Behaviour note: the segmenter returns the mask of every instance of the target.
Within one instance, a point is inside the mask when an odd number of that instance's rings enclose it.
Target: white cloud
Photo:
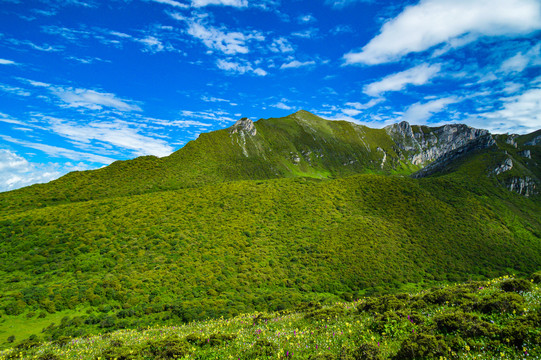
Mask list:
[[[57,96],[63,101],[68,104],[69,107],[83,107],[94,110],[100,110],[104,107],[114,108],[121,111],[143,111],[139,106],[127,103],[126,100],[120,99],[114,94],[110,93],[103,93],[92,90],[76,88],[67,88],[55,87],[51,89],[53,94]]]
[[[189,8],[189,6],[185,4],[181,3],[177,1],[171,0],[151,0],[151,1],[164,4],[170,5],[175,7],[184,8]]]
[[[370,3],[374,1],[375,0],[325,0],[325,4],[332,6],[333,8],[337,8],[340,9],[353,4],[357,2],[361,2]]]
[[[16,65],[17,63],[11,60],[3,59],[0,58],[0,65]]]
[[[280,69],[284,69],[297,68],[315,65],[316,64],[315,61],[311,61],[301,62],[297,60],[294,60],[288,63],[285,63],[281,65]]]
[[[67,158],[76,161],[88,161],[96,163],[105,164],[109,164],[116,160],[114,159],[99,155],[92,154],[88,152],[80,152],[55,146],[48,145],[40,143],[26,141],[13,138],[9,136],[4,135],[0,135],[0,137],[5,141],[17,144],[22,146],[39,150],[53,157],[63,158]]]
[[[10,86],[8,85],[0,84],[0,91],[2,91],[20,96],[27,97],[31,95],[31,93],[24,89],[17,87]]]
[[[537,0],[422,0],[416,5],[407,7],[396,17],[386,22],[381,29],[379,34],[374,38],[358,52],[351,52],[343,56],[347,65],[360,63],[371,65],[395,61],[412,52],[422,52],[440,44],[451,44],[455,42],[454,46],[461,46],[482,36],[510,36],[526,34],[541,29],[541,2]]]
[[[241,8],[242,7],[247,7],[248,5],[248,1],[246,0],[192,0],[192,6],[195,7],[204,7],[210,5],[216,5],[229,6]]]
[[[480,116],[489,121],[485,125],[491,132],[500,133],[512,132],[519,133],[529,133],[541,129],[541,88],[531,88],[519,95],[503,98],[503,107],[493,112],[480,114]]]
[[[29,162],[27,159],[10,150],[4,149],[0,149],[0,191],[7,191],[16,189],[36,183],[44,183],[56,179],[70,171],[83,170],[89,170],[88,165],[83,163],[73,164],[68,162],[62,165],[55,163],[42,164]]]
[[[386,99],[382,98],[375,98],[370,100],[366,103],[352,102],[345,103],[347,104],[344,105],[352,107],[357,110],[365,110],[370,108],[384,101]]]
[[[504,61],[501,66],[500,70],[506,73],[517,73],[521,72],[529,66],[534,65],[541,65],[541,43],[540,42],[524,54],[520,52]]]
[[[156,38],[152,36],[147,36],[147,37],[140,39],[136,39],[136,41],[144,45],[146,53],[147,52],[154,53],[159,52],[164,50],[164,47],[161,41]]]
[[[280,102],[278,103],[270,106],[275,107],[284,110],[290,110],[294,108],[288,105],[283,102]]]
[[[94,122],[84,125],[80,125],[76,123],[50,117],[46,117],[50,124],[52,131],[77,143],[85,144],[89,144],[94,141],[111,144],[111,145],[132,151],[135,156],[149,155],[166,156],[170,154],[173,150],[165,141],[141,134],[138,129],[123,121]]]
[[[276,39],[275,38],[269,47],[269,48],[272,52],[279,53],[284,53],[293,52],[294,50],[293,46],[291,44],[286,38],[282,37]]]
[[[298,22],[302,24],[311,23],[316,22],[318,20],[311,14],[305,14],[307,15],[302,15],[297,18]]]
[[[183,20],[187,22],[188,26],[187,30],[188,34],[200,40],[210,49],[217,50],[229,55],[240,54],[247,54],[249,50],[247,43],[252,40],[261,41],[265,39],[263,35],[255,31],[247,34],[240,32],[225,32],[217,28],[192,19],[184,19],[174,16],[178,20]]]
[[[259,76],[266,76],[267,72],[260,68],[253,68],[249,63],[243,64],[236,62],[232,62],[221,59],[220,58],[217,62],[218,68],[225,71],[230,72],[242,74],[249,73],[253,73]]]
[[[390,75],[379,81],[369,84],[364,87],[364,92],[371,96],[377,97],[386,92],[403,90],[407,85],[424,85],[440,71],[441,67],[439,64],[434,65],[422,64],[401,72]]]
[[[444,110],[448,105],[459,102],[459,99],[455,97],[447,97],[434,100],[424,103],[419,102],[409,106],[403,115],[401,120],[406,121],[413,124],[422,125],[426,124],[429,119],[435,114],[440,112]]]
[[[130,104],[128,100],[118,98],[115,94],[109,93],[104,93],[93,90],[77,88],[57,86],[41,82],[29,80],[24,80],[34,86],[46,88],[70,107],[82,107],[94,110],[100,110],[104,107],[113,108],[122,111],[143,111],[138,105]]]

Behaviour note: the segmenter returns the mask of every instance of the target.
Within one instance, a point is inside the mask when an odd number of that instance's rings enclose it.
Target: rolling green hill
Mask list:
[[[208,318],[231,317],[245,312],[283,310],[308,301],[330,302],[355,299],[361,296],[427,287],[432,284],[493,277],[511,273],[528,274],[541,268],[541,202],[538,193],[540,146],[534,143],[540,132],[520,137],[496,136],[460,125],[435,128],[415,127],[403,122],[384,129],[372,129],[345,122],[326,121],[304,111],[284,118],[256,121],[242,120],[229,129],[204,134],[167,158],[142,157],[93,171],[72,173],[53,182],[0,194],[0,344],[7,347],[10,335],[18,342],[32,335],[42,340],[146,326],[150,324],[173,324]]]

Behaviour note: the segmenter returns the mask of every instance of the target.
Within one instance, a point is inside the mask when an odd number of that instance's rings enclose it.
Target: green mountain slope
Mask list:
[[[174,322],[233,315],[252,310],[280,310],[304,301],[332,299],[352,299],[364,294],[396,290],[416,284],[486,277],[511,272],[529,273],[541,265],[541,223],[533,214],[541,214],[539,203],[516,195],[503,199],[474,194],[450,179],[414,179],[376,175],[358,175],[334,180],[281,179],[266,181],[245,181],[180,190],[55,206],[2,216],[0,223],[0,294],[0,306],[6,315],[6,325],[27,314],[80,313],[85,309],[99,311],[99,315],[85,318],[97,332],[109,329],[141,326],[150,323]],[[9,335],[9,329],[0,325],[0,334]]]
[[[231,128],[202,135],[166,158],[144,157],[116,163],[99,170],[72,173],[53,182],[0,194],[0,345],[11,335],[21,340],[31,335],[52,336],[50,324],[70,315],[79,317],[69,328],[68,335],[74,335],[232,315],[255,310],[281,310],[306,301],[350,300],[366,294],[389,292],[426,286],[433,283],[486,278],[515,272],[526,274],[541,268],[541,198],[539,194],[540,132],[522,136],[491,135],[486,131],[455,124],[436,128],[412,126],[404,122],[381,129],[372,129],[346,122],[328,121],[302,111],[283,118],[256,121],[242,119]]]

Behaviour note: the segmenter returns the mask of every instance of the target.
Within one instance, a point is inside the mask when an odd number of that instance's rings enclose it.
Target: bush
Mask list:
[[[246,359],[255,359],[263,357],[269,357],[275,355],[278,350],[277,346],[266,340],[258,339],[246,354]]]
[[[540,271],[533,273],[530,277],[530,278],[533,282],[537,284],[541,283],[541,271]]]
[[[501,283],[501,289],[506,292],[527,292],[532,290],[532,286],[531,282],[524,279],[510,279]]]
[[[481,299],[481,301],[475,305],[476,309],[486,314],[495,313],[518,311],[523,308],[524,304],[524,298],[518,294],[514,293],[496,293],[489,297]]]
[[[359,360],[363,359],[364,360],[382,360],[383,356],[381,355],[379,347],[373,344],[369,343],[364,343],[359,346],[354,352],[354,359]]]
[[[420,359],[433,358],[446,355],[447,351],[447,346],[441,335],[436,336],[419,333],[411,336],[407,339],[403,341],[398,352],[393,358],[397,360],[408,359]]]
[[[179,358],[183,357],[187,355],[191,352],[189,343],[184,340],[177,337],[170,337],[165,339],[151,342],[150,341],[144,349],[144,352],[150,353],[153,359],[166,359]]]
[[[15,341],[15,337],[16,336],[12,335],[8,337],[7,340],[8,343],[13,343]]]
[[[469,313],[465,313],[461,311],[439,314],[434,317],[434,321],[439,331],[446,333],[454,333],[458,331],[463,334],[469,337],[484,336],[493,336],[497,334],[497,328],[493,325],[481,319],[476,315]]]

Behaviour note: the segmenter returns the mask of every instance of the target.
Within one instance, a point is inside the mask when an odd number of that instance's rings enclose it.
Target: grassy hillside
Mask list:
[[[304,176],[323,178],[370,172],[386,172],[410,173],[420,167],[402,163],[398,158],[390,138],[383,129],[372,129],[347,122],[327,121],[307,112],[302,111],[284,118],[259,120],[255,124],[257,133],[253,136],[240,132],[233,133],[228,129],[201,134],[197,140],[190,142],[180,150],[164,158],[146,156],[127,161],[118,161],[102,169],[80,172],[74,172],[47,184],[39,184],[22,189],[0,194],[0,212],[10,212],[66,203],[193,187],[230,181]],[[382,166],[384,150],[387,160]]]
[[[0,321],[0,340],[6,345],[7,337],[14,335],[18,340],[34,334],[40,338],[78,335],[157,324],[170,324],[207,318],[229,317],[256,310],[272,311],[290,308],[302,302],[348,300],[375,293],[390,292],[442,282],[492,277],[511,272],[528,273],[541,266],[541,225],[537,214],[541,213],[539,201],[521,197],[500,189],[499,197],[469,190],[450,176],[417,180],[398,176],[356,175],[332,180],[305,178],[234,182],[188,189],[46,207],[0,216],[0,306],[4,314]],[[46,318],[56,323],[58,312],[78,319],[58,333],[52,327],[42,333]]]
[[[312,360],[369,359],[537,359],[541,357],[541,294],[541,273],[524,280],[506,277],[482,282],[471,282],[450,286],[433,288],[422,292],[363,298],[353,302],[343,302],[325,306],[312,302],[294,310],[270,313],[262,312],[240,315],[226,320],[218,319],[209,321],[125,330],[84,338],[63,337],[51,342],[40,344],[34,341],[21,342],[16,348],[0,352],[0,359],[22,358],[27,359],[158,359],[180,358],[185,359],[308,359]],[[74,319],[68,319],[56,326],[60,328]]]

